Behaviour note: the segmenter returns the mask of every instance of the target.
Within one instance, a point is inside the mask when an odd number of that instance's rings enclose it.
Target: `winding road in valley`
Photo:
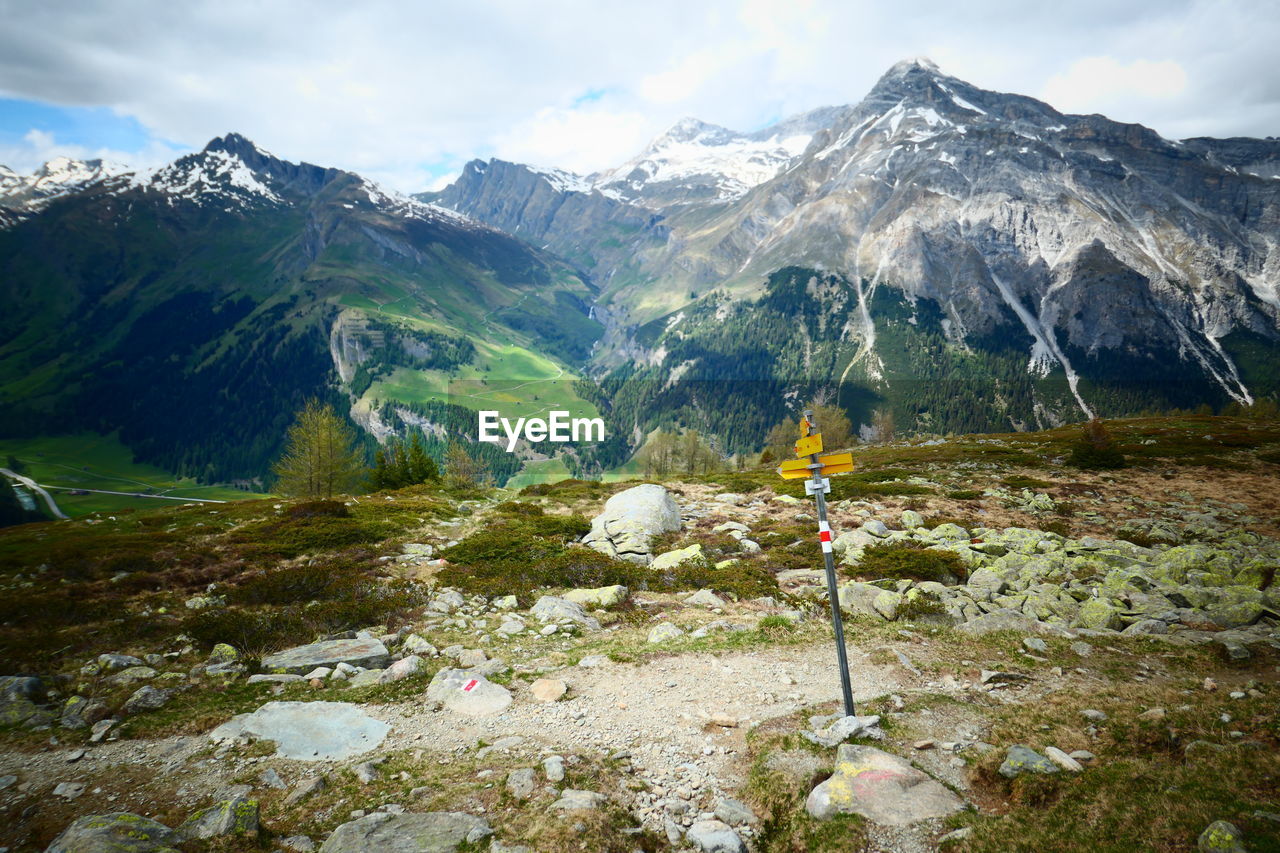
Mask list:
[[[7,468],[0,468],[0,473],[21,483],[42,497],[52,514],[56,517],[64,520],[69,518],[57,505],[54,500],[44,488],[29,478],[19,474]]]

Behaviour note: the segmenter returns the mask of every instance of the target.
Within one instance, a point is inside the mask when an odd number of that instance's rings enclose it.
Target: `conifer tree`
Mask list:
[[[433,459],[427,454],[419,431],[414,431],[407,454],[407,463],[411,484],[419,484],[439,480],[439,475],[438,469]]]
[[[356,447],[355,436],[350,427],[339,418],[331,406],[313,398],[306,403],[289,430],[284,454],[272,469],[277,477],[277,490],[285,495],[331,499],[334,495],[352,489],[367,470]]]

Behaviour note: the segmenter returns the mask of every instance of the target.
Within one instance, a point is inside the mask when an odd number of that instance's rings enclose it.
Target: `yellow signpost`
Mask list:
[[[795,446],[796,460],[782,462],[776,472],[785,479],[806,479],[806,491],[815,497],[819,523],[819,539],[823,556],[840,672],[845,716],[855,715],[833,559],[832,535],[828,521],[825,496],[830,490],[830,482],[826,478],[832,474],[847,473],[854,469],[852,454],[848,452],[819,456],[823,449],[821,434],[817,432],[811,411],[805,411],[800,424],[800,437]]]

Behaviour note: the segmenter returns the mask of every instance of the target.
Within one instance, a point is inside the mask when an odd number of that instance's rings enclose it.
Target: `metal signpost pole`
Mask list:
[[[819,535],[824,561],[826,578],[840,672],[844,711],[846,717],[855,715],[842,619],[833,558],[830,527],[827,514],[825,494],[829,481],[824,479],[818,453],[809,456],[812,466],[812,490],[815,497],[820,531]],[[809,425],[809,435],[817,432],[811,411],[805,411],[804,416]]]

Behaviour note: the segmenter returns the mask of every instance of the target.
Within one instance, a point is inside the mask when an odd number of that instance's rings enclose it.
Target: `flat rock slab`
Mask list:
[[[337,702],[318,701],[314,702],[269,702],[250,714],[239,715],[210,732],[209,738],[219,741],[242,737],[271,740],[277,744],[276,756],[301,760],[323,760],[344,759],[365,753],[379,746],[390,730],[390,726],[367,715],[356,704]]]
[[[339,662],[368,669],[384,669],[390,662],[390,655],[383,643],[375,639],[342,639],[323,641],[286,650],[266,657],[263,661],[263,668],[269,672],[303,675],[320,666],[336,666]]]
[[[492,834],[492,830],[487,820],[461,812],[437,812],[393,814],[378,812],[339,826],[321,846],[320,853],[369,853],[374,850],[383,853],[451,853],[464,844],[473,845]]]
[[[835,771],[830,778],[816,786],[808,797],[806,808],[813,817],[826,820],[838,813],[855,813],[881,825],[904,826],[927,819],[943,817],[964,808],[964,802],[955,794],[904,759],[870,746],[842,744],[838,749]]]

